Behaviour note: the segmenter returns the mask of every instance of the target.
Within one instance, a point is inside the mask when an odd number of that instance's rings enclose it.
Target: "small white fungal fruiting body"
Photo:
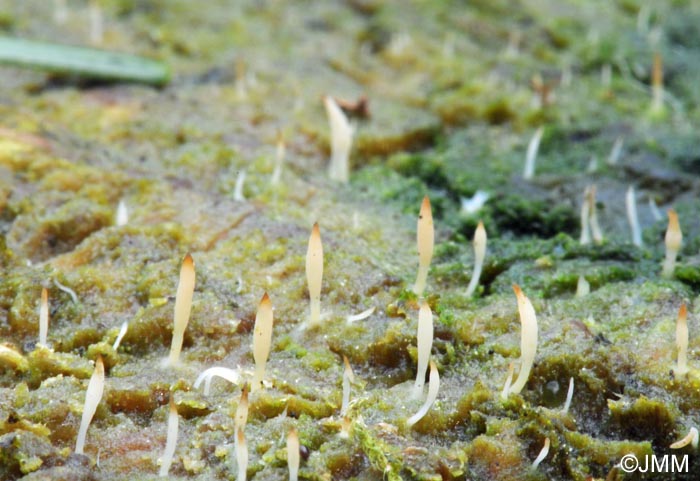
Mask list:
[[[590,213],[590,208],[589,193],[590,187],[585,187],[584,192],[584,198],[581,207],[580,221],[581,225],[581,231],[580,244],[583,245],[589,244],[591,241],[589,221]]]
[[[331,96],[324,96],[324,104],[331,129],[331,157],[329,169],[329,175],[332,180],[347,183],[349,179],[349,157],[352,144],[353,129],[349,122],[347,117]]]
[[[275,167],[271,179],[271,185],[278,185],[280,181],[283,167],[286,155],[286,145],[283,137],[280,133],[278,136],[276,148]]]
[[[41,297],[40,309],[39,322],[39,344],[43,346],[47,346],[47,340],[49,321],[48,293],[46,288],[42,288]]]
[[[195,265],[192,256],[188,253],[185,257],[181,267],[180,276],[175,302],[173,335],[170,352],[168,360],[168,365],[174,365],[178,363],[184,337],[184,333],[189,320],[195,283]]]
[[[320,304],[323,273],[323,250],[319,226],[316,222],[313,227],[309,240],[306,258],[306,272],[310,301],[310,314],[309,325],[314,326],[320,324],[321,311]]]
[[[632,234],[632,243],[638,247],[642,247],[642,237],[636,205],[636,199],[633,186],[630,186],[627,191],[626,196],[626,208],[628,220]]]
[[[589,191],[589,221],[591,230],[591,234],[595,243],[599,244],[603,242],[603,236],[602,231],[598,222],[596,202],[596,185],[591,185]]]
[[[418,398],[422,396],[426,373],[433,341],[433,317],[432,312],[428,304],[424,300],[420,307],[418,320],[417,339],[418,362],[416,379],[414,389],[414,397]]]
[[[487,242],[487,235],[482,221],[480,221],[475,232],[473,243],[475,257],[475,261],[473,273],[465,295],[470,298],[475,291],[478,285],[482,270],[486,252]]]
[[[621,137],[617,137],[611,149],[607,162],[610,165],[616,165],[621,157],[624,144],[624,139]]]
[[[427,277],[434,249],[434,228],[430,200],[426,194],[422,202],[417,223],[417,242],[419,257],[419,268],[416,282],[413,288],[413,292],[419,296],[423,295],[427,282]]]
[[[204,394],[208,396],[210,389],[211,383],[214,376],[220,377],[234,384],[238,385],[240,381],[240,375],[238,371],[224,367],[217,366],[207,369],[198,376],[194,384],[194,389],[198,389],[201,383],[204,382]]]
[[[539,127],[531,139],[528,145],[524,170],[523,178],[527,180],[531,180],[534,176],[536,159],[540,143],[543,133],[543,128]]]
[[[538,339],[538,328],[536,316],[534,309],[530,301],[523,293],[518,285],[514,283],[513,288],[516,294],[521,325],[521,349],[520,368],[518,376],[516,380],[510,388],[509,393],[520,393],[524,387],[528,379],[535,357]]]
[[[116,226],[125,226],[128,222],[129,218],[127,206],[123,200],[120,200],[117,207],[116,216]]]
[[[289,481],[297,481],[300,462],[300,447],[298,434],[295,428],[292,428],[289,432],[287,438],[287,458],[289,474]]]
[[[665,238],[666,253],[664,263],[663,263],[661,276],[665,278],[672,278],[675,270],[676,258],[682,244],[682,235],[677,214],[674,209],[668,209],[668,218],[669,220]]]
[[[579,276],[577,284],[576,297],[583,297],[589,294],[590,292],[590,285],[587,280],[583,276]]]
[[[255,321],[253,345],[253,352],[255,364],[255,371],[253,381],[251,387],[252,392],[257,391],[262,385],[263,378],[265,373],[266,363],[268,359],[271,348],[271,342],[273,323],[273,312],[271,302],[267,293],[264,293],[258,308]]]
[[[234,192],[233,196],[234,200],[238,202],[242,202],[246,200],[243,191],[245,181],[246,177],[246,173],[245,168],[239,171],[237,176],[234,188]]]
[[[95,365],[94,371],[88,384],[82,416],[76,443],[75,454],[83,454],[86,437],[88,428],[99,404],[103,393],[105,377],[104,368],[102,357],[98,355]]]
[[[247,474],[248,458],[248,453],[247,444],[243,428],[238,428],[236,435],[236,455],[238,467],[237,481],[246,481]]]
[[[539,465],[546,457],[548,454],[550,446],[550,440],[549,438],[545,438],[544,446],[535,460],[532,465],[532,469],[536,469]]]
[[[412,416],[407,420],[407,424],[410,428],[426,415],[436,400],[440,384],[440,378],[436,363],[431,360],[430,363],[430,370],[428,394],[425,402],[418,412]]]
[[[128,330],[128,321],[124,321],[121,327],[117,337],[113,345],[113,349],[115,352],[118,348],[123,338],[126,334]]]
[[[563,409],[563,413],[567,413],[570,407],[573,398],[574,386],[574,379],[575,378],[571,377],[569,383],[566,400]]]
[[[670,449],[679,449],[684,447],[689,444],[695,449],[697,449],[699,442],[699,433],[697,428],[691,427],[688,433],[685,437],[678,441],[670,445]]]
[[[167,427],[166,445],[161,462],[161,467],[159,473],[159,477],[167,477],[173,460],[177,441],[178,433],[179,418],[176,406],[172,392],[169,405],[169,413]]]
[[[676,344],[678,353],[677,362],[677,366],[674,371],[676,375],[683,375],[689,372],[687,365],[688,331],[687,322],[687,309],[685,304],[682,304],[679,310],[676,328]]]
[[[663,63],[661,55],[656,51],[653,58],[652,77],[652,100],[651,109],[652,113],[657,114],[662,113],[664,109],[663,99],[664,95],[663,74]]]
[[[354,380],[354,374],[349,362],[346,356],[343,356],[344,364],[344,369],[342,385],[343,387],[343,391],[341,409],[341,416],[346,414],[350,399],[350,392],[351,384]]]
[[[515,363],[511,362],[509,365],[508,371],[504,387],[501,393],[501,399],[506,402],[510,389],[512,382],[515,367]]]

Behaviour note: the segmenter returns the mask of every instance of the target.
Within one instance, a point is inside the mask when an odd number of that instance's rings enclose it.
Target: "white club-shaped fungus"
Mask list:
[[[418,398],[422,396],[426,373],[428,366],[433,340],[433,317],[432,312],[427,302],[423,301],[420,307],[418,319],[417,338],[417,350],[418,358],[416,379],[414,389],[414,398]]]
[[[246,481],[248,461],[248,453],[247,444],[243,428],[238,427],[236,431],[236,441],[235,445],[238,468],[237,481]]]
[[[515,367],[515,363],[511,362],[509,365],[508,371],[504,387],[501,393],[501,399],[506,402],[510,389],[512,382]]]
[[[287,459],[289,474],[289,481],[298,481],[298,474],[300,463],[300,447],[298,434],[295,428],[292,428],[289,432],[287,438]]]
[[[344,366],[344,370],[342,383],[343,391],[341,409],[341,415],[345,415],[349,404],[351,383],[354,381],[354,374],[349,362],[346,356],[343,356]]]
[[[285,158],[286,156],[286,146],[283,135],[280,132],[277,139],[275,161],[275,165],[271,179],[271,185],[278,185],[280,181]]]
[[[633,244],[639,247],[642,247],[642,238],[636,206],[636,199],[634,189],[631,185],[626,192],[626,208],[628,220],[631,230]]]
[[[697,428],[691,427],[688,433],[685,437],[678,441],[670,445],[670,449],[679,449],[684,447],[689,444],[695,449],[697,449],[699,442],[699,433]]]
[[[323,273],[323,250],[319,226],[316,222],[313,227],[309,240],[306,258],[306,274],[310,300],[310,314],[309,325],[314,326],[320,324],[321,311],[320,304]]]
[[[190,314],[195,283],[195,265],[192,256],[188,253],[185,257],[181,267],[179,283],[176,295],[174,315],[174,327],[171,348],[168,360],[168,364],[173,365],[178,363],[184,337],[185,330],[189,321]]]
[[[41,297],[39,320],[39,343],[43,346],[47,346],[47,340],[49,320],[48,292],[46,288],[42,288]]]
[[[271,302],[267,293],[265,293],[260,301],[256,316],[255,322],[253,344],[253,353],[255,364],[255,371],[253,381],[251,387],[252,392],[257,391],[262,385],[266,364],[271,348],[271,343],[273,323],[273,312]]]
[[[677,375],[683,375],[689,372],[687,365],[688,333],[687,318],[687,309],[685,304],[682,304],[679,310],[677,319],[676,330],[676,344],[678,353],[677,362],[677,366],[674,372]]]
[[[598,220],[596,202],[596,186],[592,185],[589,189],[588,197],[589,201],[589,220],[592,238],[595,243],[599,244],[603,242],[603,235]]]
[[[546,457],[548,454],[550,446],[550,440],[549,438],[545,438],[545,440],[544,445],[539,454],[535,460],[532,465],[532,469],[536,469],[539,465]]]
[[[372,307],[358,314],[354,315],[349,315],[346,319],[348,324],[358,321],[363,320],[367,318],[373,314],[376,308]]]
[[[583,297],[589,294],[590,292],[590,283],[586,280],[584,276],[579,276],[577,283],[576,297]]]
[[[567,395],[563,409],[563,413],[567,413],[570,407],[573,398],[574,386],[574,379],[575,378],[571,377],[569,383],[568,392],[567,390]]]
[[[608,165],[616,165],[621,157],[624,144],[624,140],[622,137],[618,137],[613,144],[612,148],[607,161]]]
[[[117,207],[116,216],[115,222],[117,226],[123,226],[127,225],[129,218],[127,206],[123,200],[120,200]]]
[[[475,258],[474,268],[471,279],[466,292],[466,297],[471,297],[475,291],[478,285],[481,274],[486,253],[487,241],[487,235],[482,221],[480,221],[475,232],[473,243]]]
[[[105,377],[104,368],[102,357],[98,355],[93,373],[88,384],[82,416],[76,443],[75,454],[84,454],[84,447],[88,428],[95,413],[98,405],[102,397],[104,386]]]
[[[540,143],[543,133],[543,128],[539,127],[531,139],[528,145],[524,170],[523,178],[527,180],[531,180],[534,176],[536,159]]]
[[[116,352],[121,342],[126,334],[128,330],[128,321],[124,321],[121,327],[117,337],[113,345],[113,350]]]
[[[513,288],[517,298],[518,307],[521,324],[521,349],[520,368],[517,379],[510,388],[510,393],[520,393],[527,381],[533,364],[537,348],[538,332],[538,326],[535,312],[531,302],[523,293],[518,285],[514,283]]]
[[[590,212],[589,193],[590,187],[585,187],[584,192],[584,198],[581,207],[580,221],[581,227],[581,231],[580,244],[583,245],[589,244],[591,241],[589,221]]]
[[[427,195],[423,199],[421,206],[417,226],[417,244],[419,256],[419,266],[417,278],[412,291],[419,296],[423,295],[427,282],[427,278],[434,248],[434,228],[430,201]]]
[[[665,238],[666,253],[661,275],[665,278],[669,278],[673,277],[677,256],[682,244],[682,234],[677,214],[674,209],[668,209],[668,218],[669,220]]]
[[[426,400],[418,412],[412,416],[407,420],[407,424],[410,428],[424,417],[432,406],[436,399],[438,394],[440,383],[440,378],[436,363],[431,360],[430,363],[430,370],[428,394]]]
[[[353,130],[345,114],[332,97],[324,96],[324,103],[331,131],[331,158],[329,168],[329,175],[332,180],[347,183],[349,179],[349,157],[352,144]]]
[[[159,474],[160,477],[167,477],[172,463],[176,447],[178,432],[179,417],[173,395],[171,394],[169,406],[169,413],[167,427],[167,432],[166,445],[162,459]]]

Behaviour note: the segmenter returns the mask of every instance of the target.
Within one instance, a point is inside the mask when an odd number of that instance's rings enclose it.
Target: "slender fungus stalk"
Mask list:
[[[46,288],[42,288],[40,308],[39,323],[39,343],[43,346],[47,346],[47,338],[49,322],[48,292]]]
[[[248,453],[247,444],[244,432],[242,428],[238,428],[236,436],[236,455],[237,459],[238,469],[237,481],[246,481],[247,473],[248,457]]]
[[[97,0],[91,0],[89,4],[90,32],[90,42],[94,45],[100,45],[103,43],[104,33],[103,17],[102,10]]]
[[[598,244],[602,243],[603,239],[602,231],[598,222],[597,214],[596,201],[596,185],[591,185],[589,191],[589,221],[591,230],[591,234],[595,243]]]
[[[164,452],[159,473],[159,477],[167,477],[171,466],[175,451],[177,440],[179,419],[176,405],[174,400],[174,396],[171,394],[169,406],[169,412],[167,430],[166,446]]]
[[[617,137],[612,147],[607,161],[608,165],[612,166],[617,164],[622,154],[622,150],[624,145],[624,139],[621,137]]]
[[[321,291],[323,272],[323,250],[319,226],[316,222],[313,227],[309,240],[306,258],[306,272],[310,301],[310,326],[314,326],[320,324],[320,305]]]
[[[289,473],[289,481],[297,481],[300,462],[300,449],[298,433],[294,427],[289,432],[287,438],[287,458]]]
[[[278,185],[280,181],[285,158],[286,154],[286,146],[283,135],[280,132],[278,135],[276,149],[275,167],[272,175],[271,182],[272,185]]]
[[[353,129],[349,122],[347,117],[331,96],[324,96],[324,103],[331,130],[331,157],[329,169],[329,175],[332,180],[347,183],[349,179],[349,156],[352,144]]]
[[[241,395],[236,411],[235,416],[234,425],[236,429],[245,429],[247,422],[248,412],[249,408],[248,395],[248,387],[244,386],[242,390]]]
[[[521,324],[521,347],[520,370],[516,380],[509,390],[510,393],[520,393],[527,381],[533,364],[536,352],[538,335],[538,328],[535,311],[530,301],[522,292],[518,285],[514,283],[513,288],[516,295]]]
[[[574,379],[572,376],[570,379],[566,400],[563,409],[563,413],[568,413],[568,411],[570,407],[572,401],[574,389]]]
[[[228,368],[219,366],[215,366],[206,370],[199,375],[196,380],[193,387],[197,390],[203,381],[204,383],[204,395],[208,395],[210,390],[211,383],[214,376],[220,377],[236,385],[240,382],[240,375],[238,371]]]
[[[184,337],[184,333],[189,320],[195,283],[195,265],[192,256],[188,253],[185,257],[181,267],[179,283],[176,295],[174,317],[174,324],[173,335],[168,363],[170,365],[174,365],[178,363]]]
[[[501,399],[506,402],[510,389],[512,382],[515,366],[515,362],[510,362],[508,372],[504,387],[501,393]]]
[[[436,363],[431,360],[430,363],[430,370],[428,394],[425,402],[418,412],[412,416],[407,420],[407,424],[410,428],[425,416],[436,400],[440,384],[440,378]]]
[[[659,221],[663,219],[663,217],[660,211],[659,210],[655,200],[653,196],[650,195],[648,200],[649,208],[653,217],[655,221]]]
[[[687,374],[689,370],[687,366],[688,330],[687,321],[687,309],[685,304],[682,304],[679,310],[676,327],[676,344],[678,352],[677,365],[674,374],[681,375]]]
[[[589,244],[591,240],[589,223],[590,209],[590,205],[589,198],[590,192],[590,187],[586,187],[584,190],[584,199],[581,208],[580,222],[581,224],[581,231],[580,244],[583,245]]]
[[[433,253],[434,245],[434,231],[432,214],[430,201],[427,195],[423,199],[421,206],[417,226],[417,243],[419,255],[419,268],[416,282],[413,288],[413,292],[419,296],[423,294],[426,286],[428,273]]]
[[[343,356],[344,363],[343,386],[343,394],[341,408],[341,415],[345,414],[349,405],[351,384],[354,380],[354,374],[349,362],[346,356]]]
[[[83,454],[86,437],[88,428],[95,413],[103,393],[105,377],[102,357],[98,355],[95,365],[95,368],[90,380],[87,388],[83,412],[75,449],[75,454]]]
[[[419,313],[417,335],[417,342],[418,362],[416,379],[414,389],[414,397],[418,398],[422,396],[426,373],[433,341],[433,316],[430,308],[427,302],[423,301],[420,307]]]
[[[665,259],[662,268],[661,276],[665,278],[669,278],[673,277],[677,255],[682,245],[682,234],[679,223],[677,213],[672,209],[668,209],[668,217],[669,221],[665,237],[666,253]]]
[[[113,349],[115,352],[118,348],[123,338],[127,332],[128,330],[128,321],[124,321],[124,322],[121,327],[117,337],[113,345]]]
[[[246,200],[243,191],[245,181],[246,177],[246,171],[243,169],[239,171],[236,179],[233,196],[234,200],[238,202],[242,202]]]
[[[257,391],[262,385],[266,364],[271,348],[271,340],[273,324],[273,312],[271,302],[267,293],[264,293],[259,305],[256,316],[254,331],[253,348],[253,352],[255,364],[255,371],[251,389],[252,392]]]
[[[538,151],[540,143],[543,133],[543,128],[539,127],[533,136],[530,141],[527,149],[525,165],[524,169],[523,178],[527,180],[531,180],[534,176],[535,170],[535,164]]]
[[[548,454],[550,446],[550,440],[549,438],[545,438],[544,446],[535,460],[532,465],[532,469],[536,469],[539,465],[546,457]]]
[[[634,189],[631,185],[626,192],[626,208],[628,220],[632,234],[632,241],[635,246],[642,247],[642,236],[637,213],[635,193],[634,194]]]
[[[664,94],[663,77],[663,63],[661,55],[657,52],[653,56],[652,79],[652,96],[653,94],[651,109],[653,113],[659,113],[663,111],[663,98]]]
[[[699,433],[697,428],[691,427],[688,433],[685,437],[678,441],[670,445],[670,449],[679,449],[684,447],[689,444],[695,449],[697,449],[699,441]]]
[[[468,297],[472,296],[475,290],[478,285],[484,262],[486,251],[487,239],[487,235],[481,220],[479,223],[475,232],[473,242],[475,257],[475,263],[472,276],[465,295]]]
[[[590,292],[590,285],[586,279],[582,276],[579,276],[577,284],[576,297],[583,297],[589,294]]]
[[[116,215],[116,226],[123,226],[127,224],[129,219],[128,210],[126,205],[124,201],[120,200],[118,204]]]

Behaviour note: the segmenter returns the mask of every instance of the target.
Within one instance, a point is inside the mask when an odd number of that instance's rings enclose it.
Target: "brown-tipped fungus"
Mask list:
[[[321,312],[320,304],[323,273],[323,250],[319,226],[317,222],[313,226],[309,240],[306,258],[306,274],[310,300],[310,312],[309,325],[314,326],[320,324]]]
[[[82,416],[76,443],[75,454],[83,454],[86,437],[88,428],[99,404],[103,393],[105,378],[104,367],[102,358],[99,354],[95,363],[95,368],[88,384]]]
[[[478,285],[485,257],[487,244],[487,235],[482,221],[480,221],[475,232],[473,243],[475,257],[475,261],[473,273],[465,295],[470,298],[475,291]]]
[[[168,365],[173,365],[178,363],[184,337],[185,330],[189,321],[190,314],[195,283],[195,264],[192,256],[188,253],[185,257],[181,267],[179,283],[176,296],[174,315],[174,327],[170,353],[168,360]]]
[[[665,278],[669,278],[673,277],[675,269],[676,259],[677,256],[682,244],[682,234],[677,214],[674,209],[668,209],[668,218],[669,220],[665,238],[666,253],[662,268],[661,276]]]
[[[514,283],[513,288],[517,298],[518,307],[521,324],[521,348],[520,369],[516,380],[509,390],[510,393],[520,393],[527,381],[533,364],[537,348],[538,334],[538,326],[535,312],[531,302],[523,293],[518,285]]]
[[[420,210],[419,217],[417,224],[417,242],[419,257],[419,268],[417,278],[412,291],[419,296],[423,295],[427,282],[427,277],[434,249],[434,228],[430,201],[427,195],[423,199]]]
[[[40,309],[39,322],[39,344],[43,346],[47,346],[47,340],[49,321],[48,293],[46,288],[42,288],[41,297]]]
[[[253,345],[253,353],[255,364],[255,372],[251,387],[252,392],[257,391],[262,385],[266,364],[271,348],[271,343],[273,323],[273,312],[271,302],[267,293],[264,293],[258,308],[255,321]]]
[[[549,438],[545,438],[545,440],[544,445],[539,454],[535,460],[532,465],[532,469],[536,469],[539,465],[546,457],[548,454],[550,446],[550,440]]]
[[[248,451],[247,444],[243,428],[240,427],[236,429],[236,441],[235,445],[238,468],[237,481],[246,481],[248,461]]]

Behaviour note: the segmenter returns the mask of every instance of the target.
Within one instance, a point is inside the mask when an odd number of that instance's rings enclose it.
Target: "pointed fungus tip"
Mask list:
[[[269,296],[267,292],[265,292],[262,297],[260,303],[261,307],[263,305],[267,306],[271,305],[271,301]]]
[[[523,297],[523,293],[521,289],[518,284],[513,284],[512,287],[514,291],[516,296],[520,299],[522,295]]]
[[[684,303],[680,306],[678,315],[679,319],[685,320],[687,317],[687,308],[685,303]]]
[[[431,203],[429,198],[428,195],[425,195],[422,201],[420,210],[421,216],[427,215],[431,215]]]
[[[186,266],[189,268],[193,268],[194,266],[194,260],[191,254],[189,253],[187,253],[184,258],[183,263],[183,267]]]

